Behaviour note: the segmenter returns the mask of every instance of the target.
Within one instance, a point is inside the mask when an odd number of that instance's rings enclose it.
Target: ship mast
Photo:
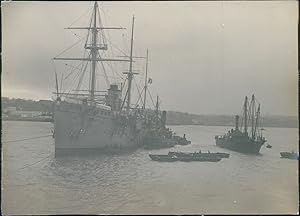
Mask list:
[[[86,30],[91,31],[91,44],[87,44],[89,34],[88,34],[86,43],[84,47],[85,49],[90,50],[90,55],[87,56],[89,57],[74,58],[76,57],[54,57],[53,60],[65,60],[86,61],[91,62],[92,66],[91,71],[91,83],[89,91],[90,93],[90,98],[92,102],[95,100],[96,84],[96,63],[100,61],[100,62],[113,61],[128,62],[128,60],[126,59],[109,59],[111,58],[106,59],[102,58],[99,54],[99,50],[107,50],[107,45],[103,40],[103,44],[97,44],[98,36],[98,31],[108,30],[119,29],[123,29],[125,28],[117,27],[102,27],[104,26],[97,27],[97,10],[100,17],[100,12],[98,8],[98,4],[97,1],[94,3],[92,19],[93,22],[87,27],[69,27],[65,29],[67,29]],[[74,95],[80,95],[78,94],[71,94]],[[65,95],[69,95],[67,92]]]
[[[142,109],[145,110],[146,102],[147,87],[147,80],[148,82],[147,78],[148,66],[148,50],[147,48],[146,59],[146,70],[145,79],[144,94],[144,101]]]
[[[156,124],[158,124],[159,112],[159,96],[157,95],[156,105],[155,109],[156,107],[155,111],[155,115],[156,119],[155,117],[156,121]]]
[[[254,139],[255,135],[254,129],[255,125],[254,127],[255,113],[255,97],[253,93],[251,103],[251,129],[252,139]]]
[[[259,103],[256,115],[255,127],[254,132],[254,136],[256,133],[256,131],[258,126],[258,122],[260,115],[260,105]]]
[[[96,43],[97,41],[97,28],[96,30],[97,24],[97,19],[96,21],[97,15],[97,9],[98,5],[97,2],[95,2],[94,7],[94,16],[93,20],[94,20],[93,24],[92,35],[92,44],[91,48],[92,62],[91,81],[91,87],[90,91],[91,95],[91,101],[94,101],[95,83],[96,82],[95,77],[96,64],[97,52],[98,54],[97,49]]]
[[[131,93],[131,88],[133,76],[132,70],[133,54],[133,40],[134,24],[134,17],[133,15],[132,28],[131,40],[130,55],[130,61],[129,70],[127,78],[128,80],[127,99],[127,111],[131,110],[130,109]]]
[[[248,99],[246,95],[245,99],[244,108],[244,133],[247,134],[247,101]]]

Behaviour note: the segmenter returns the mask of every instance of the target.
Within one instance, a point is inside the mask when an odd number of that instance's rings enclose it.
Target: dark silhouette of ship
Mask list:
[[[221,152],[204,152],[198,151],[200,152],[173,152],[169,151],[168,155],[184,156],[197,156],[201,157],[199,156],[206,157],[216,157],[225,158],[229,158],[230,154]]]
[[[222,136],[215,136],[216,144],[218,146],[242,153],[254,154],[258,154],[261,148],[266,141],[262,134],[262,129],[259,128],[260,122],[260,103],[256,110],[256,102],[255,97],[256,96],[252,95],[252,99],[249,105],[247,96],[246,95],[243,110],[243,115],[240,129],[239,127],[239,118],[238,114],[235,118],[235,129],[231,129],[228,133]],[[248,127],[251,127],[250,135],[248,132]]]
[[[221,160],[222,158],[222,157],[211,154],[211,155],[194,154],[193,153],[189,154],[189,153],[174,154],[169,152],[169,153],[165,155],[161,154],[149,154],[149,156],[152,160],[156,161],[165,162],[173,162],[177,161],[188,162],[194,161],[203,162],[217,162]]]
[[[281,158],[295,159],[295,160],[299,159],[299,157],[297,153],[293,151],[291,152],[280,152]]]

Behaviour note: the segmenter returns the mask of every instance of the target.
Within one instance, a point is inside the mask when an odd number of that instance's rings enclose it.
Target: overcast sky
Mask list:
[[[283,1],[217,2],[213,1],[205,2],[148,2],[99,2],[103,20],[107,26],[118,26],[127,27],[126,31],[108,33],[124,51],[124,40],[129,43],[132,15],[135,15],[135,53],[143,56],[148,47],[150,53],[149,68],[149,76],[154,80],[150,87],[152,96],[160,95],[162,109],[180,111],[201,114],[236,114],[240,113],[245,95],[251,96],[253,92],[261,104],[262,114],[267,115],[297,115],[297,84],[298,80],[297,61],[297,31],[298,13],[296,1]],[[50,99],[55,88],[54,71],[51,59],[79,39],[72,32],[62,29],[71,25],[76,26],[89,24],[89,9],[93,7],[93,2],[2,2],[2,96],[37,99]],[[140,77],[137,82],[143,77],[143,65],[140,72]],[[70,54],[76,55],[77,49]],[[126,36],[116,37],[123,34]]]

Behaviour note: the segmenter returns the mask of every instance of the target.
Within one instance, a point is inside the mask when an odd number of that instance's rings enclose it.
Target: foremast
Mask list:
[[[91,84],[90,93],[91,101],[94,101],[95,86],[96,80],[95,81],[96,65],[96,60],[98,52],[97,45],[97,28],[96,30],[97,24],[97,10],[98,6],[97,2],[95,2],[94,7],[93,27],[92,32],[92,43],[91,50],[92,60],[91,58],[92,63],[91,80]]]
[[[87,44],[88,40],[89,34],[88,34],[85,46],[84,47],[85,49],[90,50],[90,55],[87,56],[89,57],[78,58],[56,57],[52,59],[55,60],[64,60],[87,61],[91,62],[92,67],[91,68],[90,78],[91,82],[89,92],[89,96],[92,104],[93,103],[95,102],[96,82],[96,66],[97,62],[116,61],[124,62],[128,62],[128,60],[126,59],[106,59],[102,58],[99,52],[99,50],[107,50],[107,45],[104,40],[104,38],[103,38],[98,37],[99,31],[117,29],[123,29],[125,28],[117,27],[105,27],[101,26],[100,19],[100,12],[99,10],[97,0],[94,4],[91,24],[87,27],[69,27],[65,29],[67,29],[86,30],[91,31],[91,43]],[[97,18],[99,18],[99,24],[100,26],[97,25]],[[101,41],[101,38],[103,42],[104,43],[97,43],[97,41]],[[79,95],[84,95],[82,94],[78,94]],[[132,65],[132,61],[131,59],[131,63]],[[72,95],[76,95],[76,94],[72,94]],[[69,94],[64,94],[67,95]]]
[[[244,122],[243,127],[244,127],[243,131],[248,137],[248,129],[249,125],[247,124],[251,123],[251,139],[255,140],[256,139],[256,135],[258,132],[259,123],[260,115],[260,104],[258,104],[258,107],[256,111],[256,108],[255,97],[253,93],[249,106],[248,103],[248,98],[246,95],[245,100],[243,107],[243,120]]]

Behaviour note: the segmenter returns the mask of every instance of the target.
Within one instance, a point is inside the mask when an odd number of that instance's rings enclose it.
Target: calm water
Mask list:
[[[172,126],[173,130],[180,135],[186,134],[193,144],[186,146],[177,146],[171,149],[151,150],[138,150],[121,154],[92,156],[86,157],[78,156],[62,158],[54,158],[54,145],[52,137],[48,137],[20,142],[3,143],[2,184],[2,208],[4,214],[42,214],[75,213],[105,214],[132,213],[225,213],[296,213],[298,209],[298,161],[280,158],[280,151],[298,150],[298,129],[274,128],[266,128],[264,133],[272,149],[262,148],[260,156],[250,156],[215,147],[214,135],[222,134],[230,128],[227,127],[181,126]],[[223,159],[218,163],[200,162],[184,162],[162,163],[153,161],[148,157],[148,153],[166,153],[170,150],[179,151],[194,151],[205,150],[227,152],[231,154],[229,159]],[[3,122],[3,132],[2,137],[4,141],[40,136],[50,134],[52,123],[30,122],[10,122]]]

